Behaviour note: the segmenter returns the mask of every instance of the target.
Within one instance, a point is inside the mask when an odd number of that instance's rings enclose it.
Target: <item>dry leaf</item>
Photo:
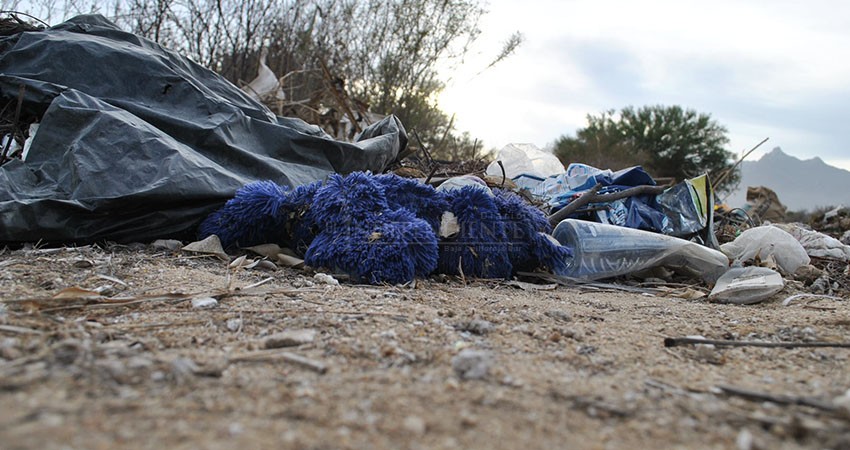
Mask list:
[[[276,256],[277,261],[283,266],[298,269],[302,268],[304,265],[303,259],[298,258],[281,253]]]
[[[224,250],[217,235],[211,235],[201,241],[198,241],[188,244],[181,249],[184,251],[217,256],[221,259],[226,261],[230,259]]]
[[[230,263],[228,267],[231,268],[236,268],[241,267],[246,265],[245,260],[246,262],[246,255],[243,255],[237,258],[236,258]]]
[[[264,244],[251,247],[243,248],[257,254],[272,259],[276,258],[277,254],[281,253],[283,251],[279,245],[270,243],[271,244]]]
[[[73,300],[80,299],[84,299],[99,298],[103,296],[95,291],[83,289],[76,286],[63,289],[54,295],[53,299]]]
[[[273,271],[277,270],[277,265],[270,261],[266,260],[258,260],[255,268]]]

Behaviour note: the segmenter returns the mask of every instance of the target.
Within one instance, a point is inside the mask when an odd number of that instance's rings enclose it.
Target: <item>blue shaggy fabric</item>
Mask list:
[[[508,251],[511,262],[515,271],[532,271],[538,269],[549,269],[559,273],[565,271],[567,258],[573,254],[568,247],[564,247],[549,239],[542,233],[551,233],[551,227],[545,215],[538,209],[528,204],[520,197],[512,192],[494,189],[494,199],[502,216],[509,245]]]
[[[381,220],[352,226],[344,229],[338,228],[332,232],[324,231],[317,236],[305,255],[305,262],[312,267],[325,267],[349,274],[354,281],[373,284],[388,283],[394,284],[408,282],[416,276],[427,276],[437,267],[438,249],[436,237],[427,222],[414,216],[408,211],[402,209],[387,212],[381,216]]]
[[[371,222],[376,216],[389,209],[382,186],[376,182],[373,175],[363,172],[355,172],[346,176],[332,174],[315,194],[311,208],[314,220],[322,229],[337,227],[350,223]]]
[[[560,245],[552,236],[538,231],[532,238],[529,246],[531,255],[527,261],[516,268],[516,270],[520,270],[529,271],[539,269],[548,270],[558,275],[567,275],[568,264],[573,254],[571,247]]]
[[[234,198],[230,200],[220,209],[209,215],[202,223],[199,228],[199,235],[201,239],[213,234],[218,236],[224,248],[230,248],[236,246],[249,246],[269,242],[279,241],[283,238],[284,224],[287,218],[283,212],[287,205],[286,198],[288,192],[287,188],[270,181],[259,181],[246,185],[237,191]]]
[[[287,239],[283,241],[290,248],[297,253],[302,255],[305,253],[315,237],[319,233],[319,229],[312,212],[313,210],[312,205],[315,194],[322,185],[322,183],[318,181],[309,184],[296,187],[287,197],[288,211],[288,217],[285,218]]]
[[[439,272],[449,274],[465,276],[487,278],[506,278],[513,274],[509,256],[509,245],[502,218],[493,197],[486,191],[470,186],[446,192],[451,211],[457,218],[460,230],[457,235],[440,243],[440,257],[438,267]]]
[[[559,245],[544,234],[551,229],[543,213],[527,204],[513,193],[496,190],[492,196],[488,190],[470,186],[442,192],[420,182],[395,176],[356,172],[346,176],[333,174],[324,182],[317,182],[291,189],[266,181],[248,184],[220,209],[206,218],[199,228],[200,238],[216,233],[226,248],[273,242],[288,246],[303,256],[308,265],[348,273],[357,283],[403,283],[435,272],[485,278],[508,278],[517,270],[548,269],[561,274],[571,253],[570,249]],[[457,235],[438,242],[437,234],[442,216],[448,210],[457,218],[460,230]]]
[[[384,189],[384,193],[390,208],[394,209],[403,208],[412,212],[415,216],[424,220],[430,225],[435,232],[439,230],[442,214],[450,208],[446,197],[431,186],[416,180],[405,178],[393,174],[377,175],[375,179]]]

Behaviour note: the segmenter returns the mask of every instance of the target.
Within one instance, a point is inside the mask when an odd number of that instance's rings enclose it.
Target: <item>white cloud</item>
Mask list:
[[[501,0],[491,2],[477,58],[471,58],[467,74],[456,77],[440,102],[457,115],[458,126],[485,140],[486,145],[496,146],[515,141],[533,142],[541,146],[584,125],[586,114],[628,105],[677,104],[709,113],[730,130],[730,151],[748,149],[769,135],[766,151],[776,146],[797,157],[813,157],[819,152],[841,152],[844,130],[836,124],[835,116],[850,114],[845,106],[836,106],[835,98],[850,98],[850,59],[843,56],[850,53],[850,5],[826,0],[807,1],[744,1],[722,0],[709,3],[683,0],[650,0],[641,2],[610,0],[539,1],[512,2]],[[497,66],[474,77],[498,51],[499,44],[516,29],[527,37],[517,53]],[[821,153],[825,161],[839,161],[838,157]]]

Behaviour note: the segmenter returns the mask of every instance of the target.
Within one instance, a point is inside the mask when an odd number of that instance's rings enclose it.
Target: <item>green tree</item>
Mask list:
[[[555,144],[555,153],[564,163],[581,162],[604,168],[618,169],[626,166],[640,164],[656,177],[672,177],[680,180],[708,173],[712,181],[733,168],[733,154],[724,147],[728,144],[727,130],[708,115],[676,106],[657,106],[644,106],[639,109],[629,106],[617,112],[610,110],[596,116],[588,115],[588,126],[578,130],[575,137],[563,136]],[[736,171],[727,176],[722,186],[714,186],[718,191],[728,191],[735,188],[740,179],[740,173]]]

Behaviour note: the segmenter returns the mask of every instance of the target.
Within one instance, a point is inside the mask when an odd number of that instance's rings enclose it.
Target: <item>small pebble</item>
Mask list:
[[[242,319],[240,318],[232,318],[226,321],[226,327],[229,331],[233,332],[236,332],[240,330],[242,326]]]
[[[489,372],[493,357],[489,352],[471,349],[464,349],[457,354],[451,361],[453,369],[461,379],[479,379],[485,377]]]
[[[183,245],[181,241],[169,239],[169,240],[160,239],[154,241],[151,245],[154,249],[161,250],[176,251],[180,249]]]
[[[494,330],[495,326],[491,322],[484,320],[475,319],[467,322],[463,322],[457,325],[456,329],[478,335],[484,335]]]
[[[213,308],[218,306],[218,302],[216,299],[209,297],[205,297],[203,298],[196,298],[192,299],[192,307],[201,309],[204,308]]]

